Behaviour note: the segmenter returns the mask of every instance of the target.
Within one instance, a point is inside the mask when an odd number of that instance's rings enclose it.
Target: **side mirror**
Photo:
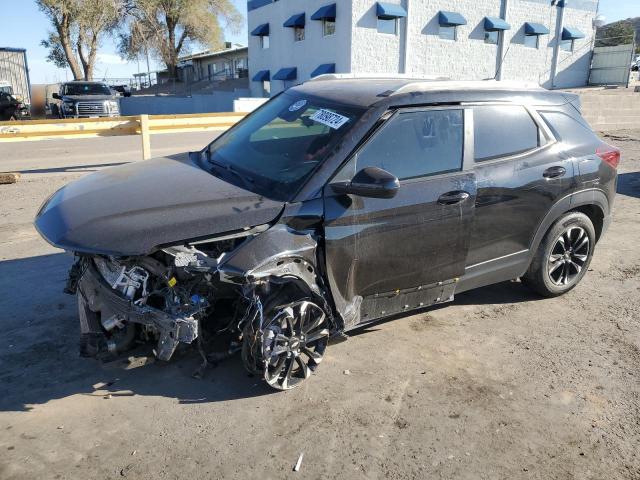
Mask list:
[[[55,92],[52,94],[52,98],[59,100],[63,99],[62,98],[59,94],[60,93]]]
[[[339,194],[347,194],[373,198],[382,198],[386,199],[393,198],[397,193],[400,187],[398,178],[383,169],[376,167],[366,167],[358,172],[350,182],[340,182],[331,184],[332,190]]]

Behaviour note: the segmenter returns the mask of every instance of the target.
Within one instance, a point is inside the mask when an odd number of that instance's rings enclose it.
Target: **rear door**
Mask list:
[[[520,257],[525,258],[532,239],[540,223],[550,208],[558,199],[571,191],[573,184],[573,161],[563,153],[548,127],[536,112],[521,105],[478,105],[474,106],[474,158],[478,192],[467,267],[481,266],[490,269],[493,261],[497,265],[505,259],[510,262]]]
[[[348,180],[362,168],[373,166],[382,168],[400,178],[400,190],[393,199],[381,199],[335,195],[329,186],[325,192],[325,240],[328,271],[334,294],[359,309],[362,301],[360,320],[364,321],[445,300],[451,295],[453,289],[443,290],[442,283],[453,284],[464,272],[476,192],[474,173],[465,167],[469,159],[465,158],[465,110],[456,107],[406,110],[397,113],[369,140],[338,174],[334,180]]]

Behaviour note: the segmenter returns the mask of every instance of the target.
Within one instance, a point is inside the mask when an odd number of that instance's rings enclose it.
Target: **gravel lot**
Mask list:
[[[78,329],[74,299],[61,293],[71,259],[40,240],[30,223],[38,207],[51,192],[89,170],[46,172],[46,165],[37,166],[16,185],[0,185],[0,324],[4,331],[0,352],[0,479],[53,478],[60,479],[289,478],[640,479],[640,248],[640,131],[620,132],[606,139],[623,150],[614,222],[597,249],[590,271],[580,286],[562,298],[540,299],[514,281],[459,295],[454,302],[415,316],[388,321],[353,333],[347,341],[331,345],[318,374],[299,389],[278,394],[244,373],[239,357],[230,359],[199,380],[191,378],[198,358],[188,353],[167,365],[145,364],[143,357],[107,365],[77,357]],[[4,144],[0,158],[10,160],[16,151]],[[291,471],[301,452],[304,456],[299,473]]]

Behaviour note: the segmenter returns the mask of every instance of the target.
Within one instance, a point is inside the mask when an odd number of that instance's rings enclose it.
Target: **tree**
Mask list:
[[[113,32],[121,21],[124,10],[124,0],[37,0],[38,7],[49,17],[54,29],[41,44],[49,50],[47,60],[62,68],[68,66],[76,80],[84,79],[88,80],[92,79],[95,65],[96,57],[101,41],[104,36]]]
[[[120,37],[119,49],[123,57],[132,58],[148,50],[153,51],[163,62],[173,77],[177,76],[177,65],[180,54],[188,48],[191,43],[198,43],[214,49],[220,47],[223,41],[223,26],[237,31],[243,18],[230,0],[128,0],[126,9],[128,18],[126,28]]]
[[[633,24],[628,20],[623,20],[606,25],[597,31],[596,40],[596,46],[612,46],[629,44],[633,43],[635,31]]]

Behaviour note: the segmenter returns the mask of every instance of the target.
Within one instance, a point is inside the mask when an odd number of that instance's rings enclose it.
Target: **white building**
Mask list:
[[[320,73],[400,73],[448,77],[452,79],[480,79],[491,78],[535,81],[548,88],[563,88],[586,85],[588,77],[594,33],[593,22],[597,12],[598,0],[389,0],[385,2],[369,0],[295,0],[248,0],[249,49],[249,73],[252,95],[257,96],[271,95]]]

